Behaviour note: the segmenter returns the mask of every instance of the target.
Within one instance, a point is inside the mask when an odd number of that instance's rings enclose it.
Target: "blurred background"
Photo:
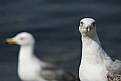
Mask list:
[[[38,57],[45,61],[55,64],[60,67],[71,70],[72,71],[78,76],[78,69],[81,57],[81,43],[80,38],[81,36],[78,30],[80,18],[81,19],[85,17],[91,17],[95,19],[97,23],[97,31],[102,45],[106,52],[114,59],[116,58],[121,60],[121,1],[119,0],[99,0],[47,0],[0,0],[0,81],[20,81],[17,74],[17,66],[18,56],[19,46],[15,45],[8,45],[3,42],[6,38],[15,36],[17,33],[25,31],[28,32],[32,33],[36,40],[36,43],[35,52]]]

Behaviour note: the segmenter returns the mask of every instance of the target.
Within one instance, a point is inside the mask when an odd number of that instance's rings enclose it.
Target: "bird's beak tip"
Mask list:
[[[88,30],[88,32],[92,30],[89,28],[88,28],[87,32]]]
[[[11,38],[7,38],[5,41],[5,43],[10,44],[15,44],[16,42]]]

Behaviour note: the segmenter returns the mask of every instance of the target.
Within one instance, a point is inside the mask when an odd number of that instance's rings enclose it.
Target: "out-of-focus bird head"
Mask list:
[[[11,38],[7,38],[5,41],[9,44],[17,44],[21,46],[33,45],[35,41],[32,35],[33,34],[31,34],[27,32],[23,32],[16,35],[16,36]]]

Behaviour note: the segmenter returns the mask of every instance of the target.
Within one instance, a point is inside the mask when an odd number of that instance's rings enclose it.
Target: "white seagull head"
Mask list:
[[[6,41],[7,43],[12,44],[17,44],[21,46],[26,46],[33,45],[35,41],[32,35],[33,34],[31,34],[27,32],[23,32],[18,34],[14,37],[12,38],[7,38]]]
[[[79,30],[82,35],[85,36],[89,36],[93,35],[96,31],[96,23],[94,19],[90,18],[83,18],[80,22]]]

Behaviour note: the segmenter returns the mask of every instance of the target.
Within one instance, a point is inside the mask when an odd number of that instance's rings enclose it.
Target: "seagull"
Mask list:
[[[106,52],[105,52],[101,46],[100,41],[96,32],[96,21],[92,18],[83,18],[80,22],[79,30],[81,34],[82,46],[82,57],[79,69],[79,77],[81,81],[121,81],[121,75],[117,72],[121,66],[120,67],[121,63],[119,60],[116,60],[113,62]]]
[[[52,64],[42,61],[35,56],[34,51],[35,40],[33,36],[31,36],[33,35],[27,32],[22,32],[18,34],[15,37],[11,38],[7,38],[6,41],[8,44],[16,44],[20,45],[20,47],[18,59],[18,75],[22,81],[76,81],[77,77],[76,79],[75,75],[70,72],[66,70],[64,70]]]

